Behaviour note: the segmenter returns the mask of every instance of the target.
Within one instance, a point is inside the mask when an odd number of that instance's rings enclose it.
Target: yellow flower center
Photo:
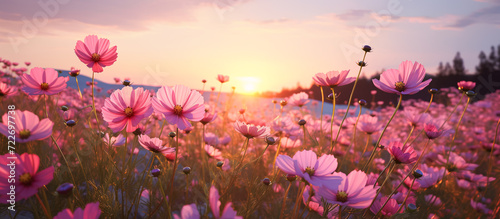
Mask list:
[[[100,55],[96,53],[93,53],[91,59],[93,62],[99,62],[100,60]]]
[[[305,171],[305,172],[309,174],[309,176],[313,176],[315,172],[314,168],[307,167]]]
[[[21,184],[25,185],[26,186],[32,185],[31,184],[33,180],[32,176],[30,175],[32,174],[26,173],[25,173],[20,176],[20,180]]]
[[[181,107],[183,106],[177,105],[174,107],[174,114],[179,116],[182,115],[183,108]]]
[[[400,92],[404,91],[405,89],[405,83],[403,82],[397,82],[395,85],[395,89]]]
[[[342,202],[347,202],[347,193],[343,191],[339,191],[336,195],[336,197],[337,201]]]
[[[49,84],[45,82],[44,81],[41,85],[41,89],[44,90],[48,90],[49,88]]]
[[[131,117],[134,113],[133,109],[129,107],[127,107],[124,111],[126,116],[129,117]]]
[[[19,132],[19,135],[21,139],[25,139],[29,138],[31,134],[30,130],[23,130]]]

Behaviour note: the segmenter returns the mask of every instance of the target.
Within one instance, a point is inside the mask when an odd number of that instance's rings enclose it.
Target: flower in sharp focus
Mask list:
[[[85,206],[85,209],[78,208],[73,212],[72,213],[70,209],[65,209],[57,214],[54,218],[55,219],[97,219],[100,217],[101,211],[99,207],[99,202],[93,202],[95,203],[90,203]]]
[[[424,66],[417,62],[413,63],[410,61],[404,61],[400,64],[399,69],[390,69],[383,72],[380,77],[380,81],[376,79],[371,80],[376,87],[385,92],[405,95],[410,94],[414,94],[418,92],[427,86],[428,86],[432,79],[429,79],[425,81],[421,81],[425,78],[425,70]]]
[[[338,71],[331,71],[326,73],[326,74],[322,73],[318,73],[314,76],[313,77],[314,82],[318,85],[320,86],[324,86],[334,88],[337,86],[343,86],[351,83],[355,81],[355,77],[351,77],[347,78],[347,76],[350,70],[344,70],[340,72]]]
[[[372,187],[372,185],[366,186],[367,179],[368,179],[367,175],[364,172],[357,170],[350,172],[347,176],[341,172],[335,172],[334,175],[341,177],[342,181],[340,185],[326,184],[323,185],[314,191],[318,191],[318,196],[322,197],[329,203],[333,204],[337,204],[341,206],[346,206],[357,209],[363,209],[368,207],[375,196],[379,186]]]
[[[106,121],[113,132],[118,132],[122,130],[127,126],[126,131],[131,132],[135,131],[141,120],[150,116],[153,111],[150,98],[148,91],[144,91],[142,87],[135,89],[127,86],[113,92],[110,97],[106,99],[102,108],[103,119]]]
[[[341,182],[342,178],[333,174],[337,167],[337,159],[332,155],[328,155],[324,154],[318,160],[316,153],[312,151],[308,150],[298,151],[292,158],[288,156],[284,155],[279,155],[276,160],[276,166],[281,170],[287,174],[291,174],[296,175],[302,178],[311,184],[317,186],[324,185],[322,184],[336,185],[338,186]]]
[[[219,74],[217,77],[217,79],[220,83],[224,83],[229,81],[229,76],[227,75],[223,75]]]
[[[394,142],[390,142],[388,146],[386,146],[387,151],[391,154],[393,160],[397,163],[409,164],[415,162],[417,159],[417,154],[411,145],[402,145],[404,144],[398,141],[392,141]]]
[[[25,199],[26,199],[38,193],[38,189],[45,185],[49,184],[52,181],[55,167],[51,166],[41,171],[38,171],[40,163],[40,158],[35,154],[25,153],[21,155],[15,154],[16,159],[15,174],[15,180],[12,184],[7,182],[7,180],[3,180],[0,183],[0,192],[1,190],[0,199],[1,197],[0,203],[7,203],[7,194],[12,186],[16,188],[15,195],[16,202]],[[7,165],[2,165],[0,168],[0,177],[3,179],[9,178],[10,172],[10,167]],[[9,159],[14,155],[6,154],[1,156],[0,157],[0,163],[7,164],[13,159]]]
[[[171,124],[176,124],[179,129],[183,130],[192,126],[189,121],[197,122],[204,118],[205,111],[204,100],[202,95],[198,91],[192,90],[185,86],[181,85],[176,85],[172,88],[163,85],[157,92],[156,98],[153,98],[153,107],[157,113],[163,114],[166,120]]]
[[[15,138],[16,142],[21,143],[37,140],[42,140],[49,137],[52,133],[54,123],[50,119],[46,118],[40,121],[37,115],[29,111],[25,111],[15,110],[13,114],[5,113],[2,118],[3,123],[0,123],[0,133],[6,136],[12,136],[9,132],[8,126],[14,126],[15,134]],[[9,119],[8,116],[13,116],[14,119]],[[14,124],[9,124],[9,121],[14,121]]]
[[[21,77],[22,81],[25,86],[21,89],[25,92],[30,95],[52,95],[57,94],[64,90],[67,86],[66,82],[70,79],[67,77],[58,77],[57,71],[51,68],[44,69],[39,67],[36,67],[30,70],[30,75],[24,73]]]
[[[155,153],[160,153],[164,155],[165,156],[169,155],[175,152],[175,149],[173,148],[162,146],[163,142],[161,139],[157,138],[150,138],[149,136],[145,135],[141,135],[137,138],[141,146],[147,150],[152,152]]]
[[[83,42],[79,40],[76,45],[75,52],[78,58],[85,64],[90,68],[92,68],[92,71],[98,73],[103,72],[103,67],[109,66],[113,64],[117,59],[116,46],[109,48],[110,44],[108,39],[103,38],[99,38],[94,35],[88,35]]]
[[[266,126],[258,126],[251,124],[246,124],[245,122],[235,121],[234,126],[235,130],[240,133],[247,138],[251,139],[252,138],[263,138],[269,135],[270,135],[270,128]]]
[[[218,190],[213,186],[210,188],[209,195],[209,204],[215,219],[224,219],[228,218],[241,219],[244,217],[238,216],[237,217],[237,213],[232,207],[232,203],[228,202],[225,206],[222,212],[220,212],[221,203],[219,199],[220,197]]]
[[[15,87],[9,86],[8,84],[1,82],[0,83],[0,98],[4,97],[5,96],[11,96],[16,94],[17,92],[17,88]]]
[[[476,85],[476,83],[471,81],[461,81],[457,83],[458,89],[464,92],[466,92],[470,90],[474,89],[474,88]]]

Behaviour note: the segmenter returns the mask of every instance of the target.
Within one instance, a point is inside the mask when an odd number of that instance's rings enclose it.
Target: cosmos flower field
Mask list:
[[[457,86],[438,90],[428,86],[431,79],[424,80],[425,68],[420,62],[402,60],[373,81],[377,88],[368,102],[352,95],[366,59],[373,55],[369,46],[360,48],[364,53],[361,61],[349,70],[335,70],[324,73],[311,73],[311,78],[324,94],[322,101],[311,100],[307,93],[301,92],[284,99],[276,99],[257,105],[240,106],[234,93],[225,94],[212,90],[208,98],[203,96],[204,90],[195,90],[181,84],[167,84],[156,90],[130,87],[131,82],[117,78],[115,82],[123,84],[122,89],[110,90],[106,96],[98,96],[96,83],[80,84],[76,90],[67,86],[69,80],[77,80],[81,71],[92,72],[92,80],[106,73],[106,68],[118,60],[119,45],[115,46],[107,39],[91,35],[76,41],[75,57],[89,68],[73,69],[66,75],[46,66],[31,66],[29,62],[19,64],[5,58],[1,59],[0,110],[2,117],[0,128],[2,146],[0,153],[0,218],[288,218],[495,218],[500,210],[499,157],[500,92],[491,93],[479,101],[474,92],[475,82],[457,80]],[[337,107],[335,88],[353,83],[354,87],[349,97],[347,109]],[[399,100],[394,106],[376,107],[378,92],[392,93]],[[207,80],[219,81],[221,89],[230,79],[230,75],[220,75],[216,78],[195,78],[205,85]],[[419,92],[427,92],[431,101],[402,99]],[[333,111],[323,110],[324,104],[333,104]],[[272,111],[262,110],[264,105],[273,107]],[[357,77],[348,77],[349,72],[356,72]],[[322,107],[319,115],[313,107]]]

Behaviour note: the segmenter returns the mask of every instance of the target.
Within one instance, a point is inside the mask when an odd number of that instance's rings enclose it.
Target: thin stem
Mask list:
[[[350,107],[352,100],[353,95],[362,70],[363,66],[364,65],[360,65],[359,64],[360,68],[352,89],[351,92],[347,106],[346,112],[341,122],[339,127],[343,127],[342,126],[344,122],[347,117]],[[341,129],[342,128],[339,128],[335,139],[335,142],[337,142]],[[365,51],[362,61],[362,63],[364,63],[366,56],[367,52]],[[333,140],[333,135],[332,138]]]
[[[37,199],[41,206],[47,218],[52,218],[51,214],[50,213],[40,198],[38,194],[39,193],[35,194]]]
[[[352,140],[348,147],[346,151],[346,154],[349,153],[352,145],[355,150],[356,146],[356,143],[355,145],[356,139],[356,135],[357,127],[360,117],[362,111],[362,107],[363,106],[359,105],[360,106],[358,115],[353,129],[353,135]],[[338,170],[340,170],[345,160],[348,158],[344,157],[341,162],[338,168]]]
[[[284,196],[282,205],[279,219],[282,219],[284,217],[284,213],[286,205],[286,201],[289,191],[291,187],[292,183],[290,182],[288,187],[287,188]]]
[[[83,100],[83,95],[82,95],[80,87],[78,81],[77,77],[75,77],[76,82],[79,95],[82,100]]]
[[[321,94],[322,102],[321,107],[320,120],[320,137],[322,137],[323,133],[323,127],[322,125],[323,121],[323,117],[324,101],[324,93],[323,88],[324,87],[320,86]]]
[[[221,82],[220,88],[218,93],[217,98],[215,105],[216,106],[218,106],[219,102],[219,98],[220,96],[223,83]]]
[[[331,88],[333,96],[333,101],[332,99],[333,105],[331,120],[331,135],[330,133],[331,148],[330,153],[333,154],[334,145],[333,136],[333,126],[335,113],[336,103],[336,98],[334,88]],[[341,128],[342,127],[339,127],[339,131]],[[347,112],[346,110],[346,116],[347,114],[348,110]],[[336,140],[335,141],[336,143]]]
[[[407,138],[403,144],[403,145],[407,145],[406,144],[409,140],[416,126],[414,125],[412,125],[410,132],[411,133],[409,133]]]
[[[394,162],[394,159],[391,158],[390,160],[383,170],[379,175],[376,181],[374,182],[379,182],[378,181],[385,172],[390,165]],[[376,183],[373,185],[373,187],[374,189],[377,184],[378,183]]]
[[[178,150],[179,140],[178,142],[179,134],[179,130],[177,127],[176,132],[176,137],[175,154],[174,163],[173,167],[171,180],[170,187],[169,203],[169,205],[172,205],[173,196],[174,184],[175,174],[177,167],[178,154]]]
[[[380,143],[383,136],[387,128],[392,120],[395,116],[401,104],[403,96],[404,95],[400,94],[400,97],[397,105],[394,112],[385,126],[378,139],[375,145],[375,148],[379,147],[379,143]],[[372,160],[374,156],[373,157],[374,153],[373,151],[372,154],[369,160],[363,169],[365,169]]]
[[[389,162],[393,164],[392,165],[390,169],[386,175],[386,177],[378,190],[370,205],[366,210],[364,214],[368,211],[375,201],[378,196],[381,192],[383,188],[383,187],[387,181],[390,177],[390,176],[397,165],[397,163],[396,162]],[[376,184],[376,182],[375,181],[374,188]],[[392,161],[392,159],[390,160]]]
[[[300,200],[302,199],[302,195],[304,191],[305,187],[305,183],[301,183],[298,192],[294,207],[293,212],[292,218],[296,218],[295,216],[297,212],[300,207]]]
[[[408,199],[412,189],[415,181],[416,179],[415,177],[412,181],[412,182],[410,186],[407,194],[404,200],[397,211],[398,212],[400,212],[403,207],[403,205],[404,207],[407,200]]]
[[[163,197],[162,198],[162,202],[161,200],[160,205],[166,197],[163,187],[163,183],[161,181],[160,177],[158,177],[158,182],[160,189],[161,192]],[[167,213],[169,219],[171,218],[171,212],[170,207],[168,202],[170,201],[165,200],[165,206]]]
[[[431,93],[431,97],[428,105],[426,109],[423,113],[427,113],[427,112],[429,109],[433,100],[434,95],[435,94]]]
[[[492,146],[489,157],[489,162],[488,169],[486,177],[486,184],[485,189],[483,195],[484,196],[486,194],[489,182],[488,177],[490,174],[492,169],[493,153],[496,140],[497,140],[498,132],[500,124],[500,119],[499,119],[496,126],[495,135],[492,145]]]

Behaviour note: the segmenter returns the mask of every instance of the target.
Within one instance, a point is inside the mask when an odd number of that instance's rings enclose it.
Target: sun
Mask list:
[[[237,88],[240,87],[239,92],[243,94],[255,94],[257,91],[258,84],[260,80],[259,79],[255,77],[251,77],[247,76],[248,77],[238,77],[236,78],[238,82]]]
[[[248,83],[244,85],[244,93],[254,93],[256,92],[256,88],[255,84],[251,83]]]

